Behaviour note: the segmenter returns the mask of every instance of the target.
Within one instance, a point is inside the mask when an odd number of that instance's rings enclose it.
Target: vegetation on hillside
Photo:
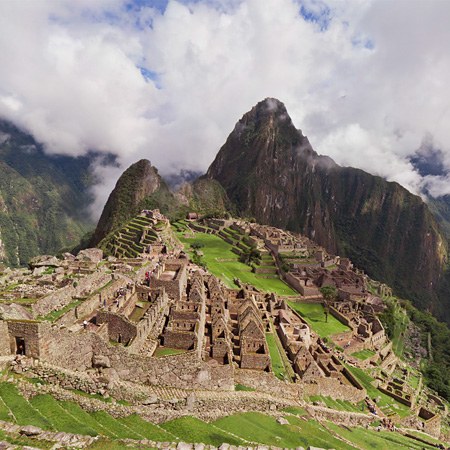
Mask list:
[[[96,155],[77,158],[58,156],[50,156],[44,153],[41,147],[33,138],[7,123],[0,121],[0,131],[8,137],[0,145],[0,238],[4,246],[4,260],[11,266],[25,265],[31,257],[46,253],[54,254],[62,248],[75,245],[92,225],[90,216],[86,209],[92,200],[88,190],[94,181],[90,174],[89,167]]]

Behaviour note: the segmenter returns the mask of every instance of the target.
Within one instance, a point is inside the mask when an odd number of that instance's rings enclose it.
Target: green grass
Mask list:
[[[245,445],[245,443],[240,439],[231,435],[227,432],[212,425],[190,416],[184,417],[167,422],[160,426],[185,442],[200,443],[218,446],[226,442],[233,445]]]
[[[283,380],[287,378],[286,370],[281,356],[275,340],[276,338],[273,333],[266,333],[266,341],[268,345],[270,354],[271,364],[272,370],[275,376],[280,379]]]
[[[291,308],[302,316],[315,332],[322,338],[331,336],[335,334],[350,331],[350,328],[340,322],[330,314],[328,314],[328,320],[326,323],[325,319],[324,308],[322,304],[318,303],[301,303],[288,301],[288,303]]]
[[[96,411],[91,414],[94,419],[103,427],[110,433],[114,436],[122,439],[126,438],[133,439],[142,439],[145,437],[143,435],[134,431],[126,426],[104,411]]]
[[[132,430],[142,435],[147,439],[159,442],[170,442],[174,440],[174,436],[162,428],[147,421],[143,419],[139,416],[137,414],[134,414],[117,420]]]
[[[282,425],[277,422],[275,418],[254,412],[248,412],[218,419],[214,424],[220,428],[229,432],[237,435],[249,441],[284,448],[293,448],[301,446],[306,448],[311,445],[324,448],[351,449],[345,443],[336,439],[317,422],[311,421],[306,421],[296,417],[290,416],[286,417],[290,425]]]
[[[428,442],[431,444],[442,444],[443,442],[427,434],[414,430],[408,430],[408,434],[415,436]]]
[[[375,355],[375,352],[371,350],[367,349],[366,349],[352,353],[351,357],[352,356],[353,356],[361,360],[365,360]]]
[[[235,391],[255,391],[255,389],[238,383],[238,384],[235,385]]]
[[[54,398],[47,394],[45,395],[37,395],[30,400],[31,405],[43,415],[52,425],[55,430],[61,431],[69,433],[96,436],[98,433],[93,429],[78,420],[64,409]]]
[[[116,435],[111,431],[102,426],[92,415],[87,412],[80,407],[77,403],[66,401],[60,401],[59,404],[71,415],[77,420],[83,423],[90,428],[96,431],[98,434],[114,438]]]
[[[6,405],[0,397],[0,420],[7,421],[13,421],[13,418],[11,414],[10,410]]]
[[[186,352],[185,350],[181,349],[176,349],[165,347],[158,347],[155,351],[153,355],[155,357],[159,357],[173,355],[181,354]]]
[[[70,303],[64,307],[62,309],[53,311],[40,319],[45,320],[52,322],[54,322],[70,310],[82,303],[82,300],[77,300]]]
[[[341,411],[360,412],[365,412],[366,408],[363,401],[357,404],[354,404],[348,401],[342,400],[335,400],[330,397],[318,395],[309,397],[311,402],[315,402],[318,401],[322,402],[329,408]]]
[[[300,407],[291,406],[291,407],[284,408],[283,411],[294,415],[301,416],[305,416],[307,415],[307,411],[304,408]]]
[[[46,430],[51,430],[53,425],[46,419],[35,409],[31,405],[17,390],[17,389],[13,384],[2,382],[4,383],[0,383],[0,397],[13,414],[16,420],[19,425],[33,425]]]
[[[184,245],[191,258],[193,253],[190,247],[191,243],[196,242],[204,245],[201,249],[204,255],[203,260],[206,264],[209,271],[216,276],[222,279],[227,286],[231,288],[235,288],[233,278],[239,278],[242,282],[251,284],[257,288],[267,292],[273,292],[280,295],[294,295],[299,294],[278,278],[260,278],[251,272],[251,267],[238,261],[237,255],[231,251],[232,246],[216,235],[201,233],[196,232],[194,238],[185,238],[183,233],[177,233],[177,236]]]
[[[155,450],[151,447],[146,447],[140,444],[137,446],[131,446],[128,444],[124,444],[123,442],[119,442],[106,439],[99,439],[92,444],[86,449],[93,450],[125,450],[123,449],[132,450],[151,450],[149,449]]]
[[[395,310],[395,324],[391,340],[393,344],[392,348],[395,354],[400,357],[403,355],[404,349],[404,334],[409,323],[409,319],[405,311],[398,305]]]
[[[366,449],[382,450],[397,449],[408,449],[415,450],[430,449],[435,447],[428,446],[419,442],[401,435],[401,434],[393,432],[383,431],[378,432],[373,430],[369,430],[361,428],[352,428],[342,427],[332,423],[327,423],[327,427],[348,440]]]

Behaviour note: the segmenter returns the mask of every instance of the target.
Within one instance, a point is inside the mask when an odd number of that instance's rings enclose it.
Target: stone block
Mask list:
[[[101,249],[95,248],[89,248],[80,251],[77,256],[76,259],[80,261],[86,261],[96,263],[96,264],[100,262],[103,258],[103,252]]]
[[[109,368],[111,367],[111,363],[110,362],[109,357],[102,355],[94,355],[92,361],[92,362],[93,367],[102,368]]]
[[[284,419],[286,418],[281,417],[280,416],[277,420],[278,423],[282,425],[287,425],[289,424],[288,420]]]
[[[42,432],[42,430],[40,428],[30,425],[26,426],[25,426],[20,429],[19,433],[26,436],[36,436],[41,434]]]

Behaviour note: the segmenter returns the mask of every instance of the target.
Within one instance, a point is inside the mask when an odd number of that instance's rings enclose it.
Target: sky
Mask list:
[[[240,117],[267,96],[277,98],[284,103],[295,125],[306,135],[317,152],[330,156],[339,164],[357,167],[403,185],[412,192],[436,196],[450,194],[450,100],[450,0],[199,0],[195,1],[153,0],[1,0],[0,8],[0,117],[9,120],[30,133],[43,144],[46,152],[78,156],[91,150],[117,154],[119,167],[104,167],[98,163],[95,169],[102,182],[95,187],[94,214],[98,214],[121,172],[138,159],[147,158],[164,174],[175,173],[183,169],[205,172]],[[437,150],[443,170],[440,174],[422,176],[411,163],[409,159],[418,152],[424,156]]]

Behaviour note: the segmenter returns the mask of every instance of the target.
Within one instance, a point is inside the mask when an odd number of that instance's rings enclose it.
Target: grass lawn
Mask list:
[[[218,428],[212,424],[208,424],[196,418],[189,416],[184,417],[167,422],[161,425],[161,427],[179,438],[184,442],[197,443],[201,443],[218,446],[225,442],[236,446],[245,445],[244,441],[228,433],[228,432]]]
[[[155,357],[159,357],[173,355],[181,354],[186,352],[185,350],[181,349],[175,349],[167,347],[158,347],[155,351],[153,355]]]
[[[350,331],[350,328],[340,322],[330,314],[328,314],[328,320],[326,323],[323,305],[318,303],[305,303],[291,302],[287,302],[291,308],[302,316],[315,332],[322,338],[331,336],[335,334]]]
[[[305,448],[309,446],[317,446],[323,448],[348,449],[353,448],[336,439],[317,422],[311,421],[306,421],[293,416],[286,417],[290,425],[282,425],[277,422],[275,418],[254,412],[248,412],[218,419],[214,424],[220,428],[226,430],[243,438],[249,441],[282,448],[293,448],[301,446]]]
[[[185,246],[185,249],[192,258],[193,253],[189,246],[194,242],[204,245],[200,250],[204,253],[203,260],[206,264],[209,271],[216,276],[222,279],[227,286],[231,288],[236,288],[233,279],[238,277],[242,282],[251,284],[257,288],[267,292],[273,292],[280,295],[297,295],[299,294],[288,286],[288,285],[278,278],[258,278],[255,274],[251,272],[251,267],[240,262],[237,255],[231,251],[233,247],[218,236],[210,234],[196,232],[194,238],[185,238],[183,233],[178,232],[177,236]]]
[[[366,349],[352,353],[351,357],[352,356],[353,356],[361,360],[365,360],[375,355],[375,352],[368,349]]]
[[[286,379],[287,375],[284,364],[275,340],[276,338],[273,333],[266,333],[266,341],[268,345],[269,349],[272,369],[273,372],[276,377],[282,380]]]
[[[55,430],[61,431],[69,433],[96,436],[98,433],[87,425],[79,421],[62,407],[54,398],[47,394],[48,395],[37,395],[30,400],[31,405],[43,415],[52,425]]]
[[[4,382],[0,384],[0,397],[13,414],[16,420],[19,425],[33,425],[46,430],[51,430],[52,426],[49,421],[42,416],[17,390],[15,385]]]

